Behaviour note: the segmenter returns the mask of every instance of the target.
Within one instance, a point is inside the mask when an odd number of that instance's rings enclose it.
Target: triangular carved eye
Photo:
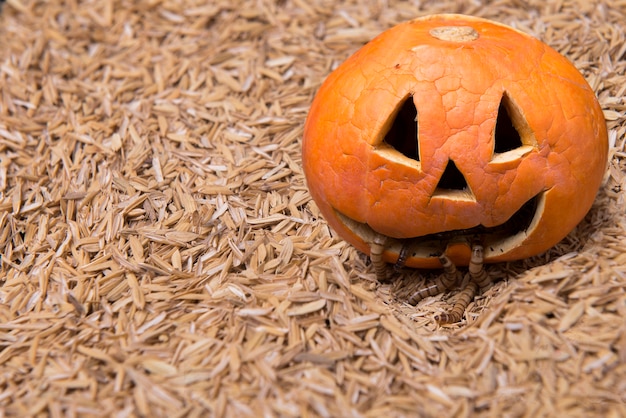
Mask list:
[[[520,135],[513,124],[507,108],[511,107],[510,101],[505,93],[502,98],[501,102],[499,106],[497,119],[494,137],[495,141],[494,150],[495,153],[503,153],[522,146]]]
[[[493,161],[503,161],[518,158],[527,153],[537,144],[536,140],[522,112],[505,91],[499,105],[494,134],[494,148]]]
[[[419,153],[418,133],[417,110],[413,101],[413,97],[410,95],[404,99],[398,110],[389,130],[384,138],[384,142],[401,153],[405,156],[419,162],[420,158]]]

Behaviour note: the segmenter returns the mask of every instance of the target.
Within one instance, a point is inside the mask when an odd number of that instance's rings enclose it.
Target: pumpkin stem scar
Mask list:
[[[430,35],[435,38],[443,41],[460,42],[468,42],[476,40],[479,38],[478,32],[473,28],[469,26],[444,26],[431,29],[429,32]]]

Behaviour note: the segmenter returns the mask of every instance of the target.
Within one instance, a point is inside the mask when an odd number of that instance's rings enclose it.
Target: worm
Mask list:
[[[381,281],[385,281],[387,278],[387,273],[386,264],[383,258],[383,253],[385,249],[386,237],[380,235],[376,235],[374,239],[370,244],[370,259],[373,267],[376,274],[377,280]]]
[[[435,320],[441,324],[447,324],[460,322],[469,304],[474,298],[478,289],[478,285],[472,280],[470,280],[465,288],[458,294],[454,306],[447,312],[442,313],[439,315],[435,316]]]
[[[472,253],[468,267],[470,279],[467,285],[457,296],[455,303],[449,312],[444,312],[434,318],[441,324],[446,324],[458,322],[462,319],[463,315],[469,304],[474,298],[479,289],[487,287],[493,281],[484,268],[483,259],[483,246],[476,243],[472,245]]]
[[[404,266],[409,252],[409,246],[405,241],[402,246],[397,260],[396,261],[394,265],[394,270],[397,272],[401,270]]]
[[[484,268],[483,261],[483,246],[475,243],[472,247],[472,254],[470,259],[469,268],[469,272],[471,280],[476,283],[479,288],[483,289],[492,283],[492,279],[487,273]]]
[[[441,254],[439,258],[444,270],[443,274],[438,277],[433,284],[417,289],[409,298],[409,303],[414,304],[429,296],[433,296],[443,292],[453,287],[458,282],[459,274],[455,266],[445,254]]]

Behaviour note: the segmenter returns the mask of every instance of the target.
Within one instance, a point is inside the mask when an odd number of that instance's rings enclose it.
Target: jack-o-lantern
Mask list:
[[[568,234],[591,208],[607,163],[608,143],[603,113],[590,86],[570,62],[542,42],[510,27],[482,19],[459,15],[434,15],[404,23],[389,29],[368,43],[330,74],[317,93],[306,122],[303,143],[303,165],[310,192],[326,220],[338,234],[371,257],[381,278],[385,262],[432,269],[448,263],[470,266],[473,252],[477,271],[482,271],[482,262],[498,262],[526,258],[549,249]]]

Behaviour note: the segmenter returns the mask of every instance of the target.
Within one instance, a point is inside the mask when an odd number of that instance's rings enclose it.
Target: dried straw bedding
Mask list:
[[[626,1],[426,1],[422,2],[352,1],[100,1],[82,2],[7,0],[0,14],[0,407],[3,416],[400,416],[626,416],[626,223],[624,198],[626,162]],[[432,272],[406,271],[390,283],[378,283],[366,258],[333,234],[310,199],[301,169],[300,144],[304,119],[315,91],[330,70],[377,33],[400,21],[435,12],[461,12],[498,20],[538,36],[573,61],[598,94],[609,126],[611,148],[606,180],[588,217],[561,243],[547,254],[517,263],[489,266],[489,273],[501,279],[472,303],[463,322],[440,328],[433,319],[454,292],[411,306],[403,299],[409,290],[434,277]]]

